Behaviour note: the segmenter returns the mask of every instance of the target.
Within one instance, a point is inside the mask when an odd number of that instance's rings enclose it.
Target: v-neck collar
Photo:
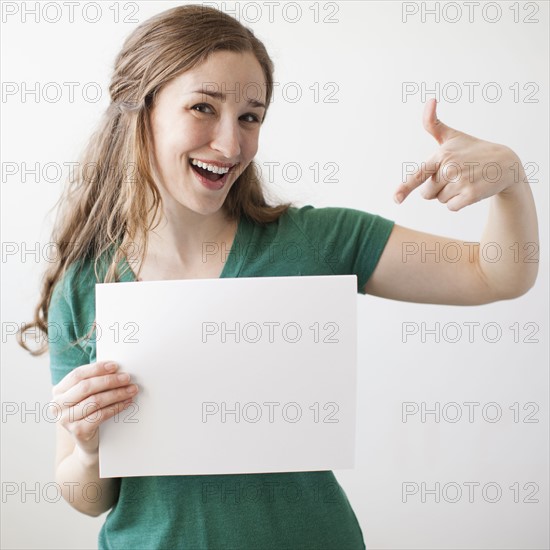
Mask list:
[[[224,278],[237,277],[242,268],[246,254],[246,250],[252,236],[254,229],[253,225],[246,217],[241,216],[238,223],[236,233],[230,250],[219,278]],[[138,282],[135,274],[125,257],[121,262],[123,273],[119,280],[122,282]]]

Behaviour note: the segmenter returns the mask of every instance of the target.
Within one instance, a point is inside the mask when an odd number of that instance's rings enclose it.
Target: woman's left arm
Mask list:
[[[534,285],[538,271],[538,256],[539,246],[537,216],[533,196],[519,157],[509,147],[481,140],[448,127],[436,118],[436,101],[430,99],[424,110],[424,127],[440,144],[439,150],[395,191],[395,200],[400,203],[417,187],[429,179],[421,194],[427,199],[436,198],[454,212],[488,197],[491,201],[487,223],[480,242],[476,243],[421,232],[395,225],[376,267],[364,288],[366,293],[391,299],[413,302],[458,305],[477,305],[521,296]]]

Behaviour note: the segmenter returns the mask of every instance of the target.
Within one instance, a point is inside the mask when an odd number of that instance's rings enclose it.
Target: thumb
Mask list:
[[[432,135],[440,145],[459,134],[460,132],[446,125],[437,118],[436,109],[437,102],[434,98],[429,100],[425,105],[423,116],[423,125],[426,131]]]

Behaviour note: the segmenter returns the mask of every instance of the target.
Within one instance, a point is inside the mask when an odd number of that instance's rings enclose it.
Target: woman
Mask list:
[[[109,479],[98,478],[98,426],[130,405],[139,390],[115,364],[96,362],[93,322],[95,316],[94,287],[96,282],[250,276],[357,274],[359,292],[397,300],[456,305],[480,304],[522,296],[535,282],[538,264],[517,262],[512,254],[496,264],[487,261],[478,251],[464,246],[459,262],[427,262],[418,255],[403,262],[403,245],[422,242],[429,251],[456,241],[402,227],[383,217],[350,209],[267,204],[252,162],[258,147],[259,132],[273,93],[273,65],[262,43],[236,20],[214,9],[189,5],[168,10],[141,24],[126,41],[117,58],[110,88],[111,104],[82,161],[80,174],[65,197],[54,235],[60,254],[45,276],[43,290],[33,323],[25,328],[57,329],[49,344],[54,400],[63,411],[57,427],[56,478],[71,506],[93,517],[110,510],[99,536],[99,548],[365,548],[362,532],[345,494],[330,471],[204,476],[173,476]],[[504,251],[513,243],[539,242],[534,201],[523,171],[517,182],[508,168],[520,160],[509,148],[479,140],[445,126],[435,118],[435,102],[430,102],[425,110],[425,127],[442,145],[425,170],[414,175],[395,192],[403,198],[433,175],[426,187],[426,198],[437,198],[454,211],[492,195],[491,211],[482,241],[502,242]],[[452,183],[437,177],[445,163],[474,166],[473,170]],[[502,169],[502,177],[492,182],[483,181],[483,165],[495,161]],[[288,242],[296,243],[302,253],[298,261],[290,261],[280,253]],[[97,499],[80,489],[91,484],[99,489]],[[231,254],[205,254],[205,246]],[[223,96],[223,89],[243,92]],[[249,487],[262,492],[250,497]]]

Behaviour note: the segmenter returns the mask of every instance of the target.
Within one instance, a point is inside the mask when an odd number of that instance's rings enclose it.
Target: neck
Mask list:
[[[212,251],[230,248],[237,229],[238,221],[230,219],[222,208],[211,214],[200,214],[179,204],[174,204],[163,199],[162,208],[154,225],[158,224],[155,229],[148,231],[147,256],[157,262],[177,268],[191,268],[219,258],[219,254],[213,254]]]

